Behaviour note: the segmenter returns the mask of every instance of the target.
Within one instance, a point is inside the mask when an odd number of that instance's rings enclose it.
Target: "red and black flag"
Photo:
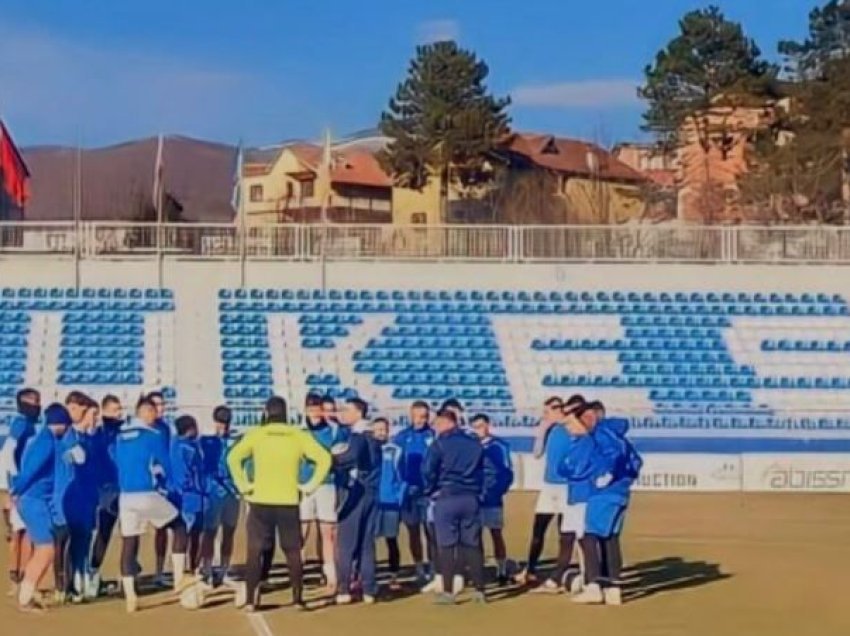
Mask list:
[[[28,185],[30,173],[18,149],[4,124],[0,120],[0,186],[12,203],[18,207],[23,207],[29,196]]]

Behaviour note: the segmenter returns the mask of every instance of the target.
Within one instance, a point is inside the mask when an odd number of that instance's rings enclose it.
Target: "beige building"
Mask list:
[[[295,143],[277,148],[248,152],[243,170],[242,187],[244,195],[243,207],[248,224],[281,223],[309,223],[321,221],[322,193],[328,192],[327,219],[334,223],[387,223],[392,221],[392,191],[391,180],[380,167],[373,153],[356,147],[334,148],[331,153],[330,183],[325,183],[327,172],[322,170],[323,150],[320,146],[306,143]]]

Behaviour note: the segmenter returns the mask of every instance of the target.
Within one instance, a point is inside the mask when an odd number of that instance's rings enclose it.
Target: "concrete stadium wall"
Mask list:
[[[380,289],[439,288],[475,289],[574,289],[618,289],[656,291],[682,291],[686,290],[819,292],[850,293],[850,268],[837,266],[650,264],[585,264],[382,262],[328,262],[325,269],[327,288],[356,287]],[[241,265],[235,261],[211,260],[183,260],[167,258],[163,261],[163,284],[176,290],[188,288],[213,292],[222,287],[238,287],[241,279]],[[75,282],[75,262],[69,258],[23,256],[10,258],[0,256],[0,286],[73,286]],[[157,286],[159,278],[156,259],[149,258],[142,260],[85,260],[80,262],[80,282],[82,286]],[[313,288],[322,286],[322,267],[318,262],[258,261],[245,263],[246,287]]]

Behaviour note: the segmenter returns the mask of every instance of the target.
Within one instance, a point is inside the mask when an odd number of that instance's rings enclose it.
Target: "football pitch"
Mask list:
[[[358,636],[395,633],[410,636],[524,636],[559,633],[611,636],[623,634],[656,636],[738,634],[750,636],[843,635],[850,633],[850,615],[844,595],[850,563],[850,498],[837,495],[696,494],[635,494],[623,544],[629,582],[623,607],[575,606],[567,596],[540,596],[519,588],[491,589],[491,603],[483,607],[464,602],[454,607],[438,607],[411,587],[376,605],[329,606],[311,589],[313,611],[297,612],[289,606],[289,590],[272,592],[263,598],[269,610],[250,617],[233,608],[230,596],[214,597],[209,608],[192,612],[181,609],[167,593],[143,597],[143,611],[128,617],[120,599],[104,599],[92,604],[52,609],[44,616],[20,615],[9,598],[0,603],[0,624],[3,636],[86,636],[106,633],[115,636]],[[510,556],[520,561],[526,553],[534,500],[533,493],[513,493],[506,512]],[[106,578],[116,577],[117,536],[103,573]],[[150,571],[153,536],[146,538],[143,565]],[[550,558],[557,542],[552,529],[546,550]],[[243,544],[237,545],[236,559],[245,552]],[[5,550],[0,561],[6,570]]]

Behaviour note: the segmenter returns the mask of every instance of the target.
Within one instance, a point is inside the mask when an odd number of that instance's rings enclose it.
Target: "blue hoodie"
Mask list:
[[[55,463],[55,481],[53,497],[54,521],[55,525],[64,525],[69,522],[91,528],[95,526],[96,509],[98,502],[98,477],[94,448],[94,437],[69,426],[63,437],[57,441]]]
[[[335,423],[329,423],[323,420],[317,425],[308,425],[304,428],[314,437],[314,439],[328,451],[336,444],[346,441],[348,435],[348,431],[343,431],[341,427]],[[306,484],[311,480],[315,470],[315,465],[311,462],[306,460],[301,462],[299,473],[299,484]],[[333,483],[335,478],[334,471],[330,471],[323,483],[328,484]]]
[[[10,420],[8,437],[4,441],[2,454],[4,459],[0,468],[5,473],[0,483],[11,485],[14,475],[20,471],[22,458],[28,444],[36,436],[36,426],[39,420],[31,419],[19,413]]]
[[[509,444],[501,438],[494,436],[482,440],[484,463],[484,485],[481,500],[482,508],[503,507],[503,498],[512,485],[514,477]]]
[[[170,462],[161,434],[152,427],[147,426],[136,420],[132,420],[121,429],[117,437],[114,451],[118,474],[118,485],[121,493],[152,493],[166,489],[168,472]]]
[[[220,499],[231,497],[238,497],[238,491],[234,483],[227,464],[227,456],[230,450],[239,440],[241,436],[230,433],[226,438],[217,435],[203,436],[199,439],[204,468],[205,485],[208,496]]]
[[[595,485],[590,497],[615,501],[621,504],[627,504],[630,498],[631,486],[638,477],[643,463],[642,459],[634,447],[626,437],[628,430],[628,421],[623,418],[610,418],[601,421],[593,431],[601,457],[597,464],[597,470],[602,471],[595,475],[596,479],[605,475],[610,475],[610,482],[601,488]]]
[[[423,462],[427,452],[435,437],[433,429],[427,425],[419,430],[410,425],[401,431],[391,441],[401,449],[400,473],[403,480],[407,485],[407,494],[411,497],[421,497],[424,493]]]
[[[397,509],[401,507],[405,497],[407,487],[401,475],[401,464],[402,452],[400,446],[388,441],[380,445],[381,459],[379,494],[379,505],[383,508]]]
[[[204,468],[200,444],[197,439],[181,437],[175,439],[171,446],[171,477],[172,491],[179,501],[181,510],[188,513],[199,513],[203,508],[203,501],[205,494],[204,480],[203,476]]]
[[[50,428],[45,425],[28,443],[21,459],[20,470],[17,476],[13,478],[11,494],[17,497],[29,497],[52,503],[55,477],[55,459],[57,444],[57,440]]]

